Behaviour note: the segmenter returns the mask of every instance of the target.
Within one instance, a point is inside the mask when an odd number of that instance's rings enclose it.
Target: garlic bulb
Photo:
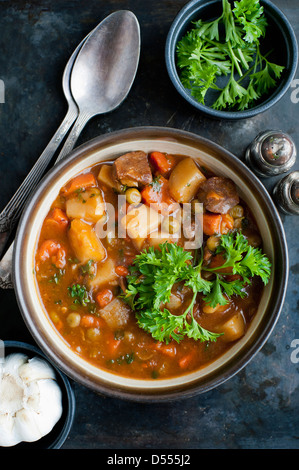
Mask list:
[[[38,357],[34,357],[30,360],[26,355],[19,353],[8,355],[0,367],[0,446],[4,447],[13,446],[23,441],[31,442],[39,439],[50,432],[62,415],[62,393],[55,379],[55,372],[47,362]]]

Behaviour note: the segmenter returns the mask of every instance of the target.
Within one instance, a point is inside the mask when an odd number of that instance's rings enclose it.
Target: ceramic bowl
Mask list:
[[[39,348],[32,344],[16,341],[4,341],[4,357],[14,353],[21,353],[26,355],[30,358],[34,357],[38,357],[48,362],[51,367],[54,368],[57,383],[61,389],[62,395],[62,402],[63,410],[62,415],[49,434],[34,442],[21,442],[9,449],[21,450],[54,449],[58,449],[62,447],[71,430],[75,414],[75,396],[68,378],[61,370],[56,368]]]
[[[239,119],[250,118],[269,109],[279,101],[285,94],[289,88],[296,72],[298,60],[298,47],[296,37],[290,22],[281,10],[271,2],[267,0],[260,0],[262,5],[268,22],[267,32],[263,43],[266,51],[271,51],[271,61],[285,67],[282,75],[278,82],[278,86],[266,96],[257,101],[255,106],[249,109],[242,111],[236,111],[216,110],[211,107],[212,101],[207,99],[206,105],[200,104],[181,83],[179,76],[179,72],[176,65],[176,48],[177,44],[182,38],[192,27],[192,22],[202,18],[205,22],[221,15],[222,9],[222,4],[221,0],[192,0],[183,7],[174,20],[171,26],[167,37],[165,49],[165,57],[167,70],[171,81],[176,89],[183,98],[194,107],[205,114],[217,119],[224,119],[235,120]]]
[[[79,147],[50,171],[41,182],[25,208],[19,224],[14,246],[13,275],[14,286],[20,309],[27,325],[36,342],[53,363],[73,379],[99,393],[117,397],[141,401],[170,400],[189,396],[209,390],[231,377],[247,364],[267,340],[280,314],[287,286],[288,272],[288,256],[284,230],[276,208],[265,188],[255,176],[238,158],[214,143],[202,137],[180,130],[164,128],[141,127],[122,130],[99,137]],[[35,250],[42,223],[52,203],[58,194],[61,187],[74,176],[85,169],[102,161],[111,161],[120,155],[133,150],[142,150],[146,152],[153,150],[190,156],[219,175],[224,175],[233,179],[239,188],[240,195],[249,205],[255,215],[264,243],[264,250],[273,262],[273,274],[269,283],[265,289],[256,315],[244,337],[219,359],[201,370],[187,374],[179,378],[163,380],[138,380],[121,377],[93,366],[73,352],[52,325],[44,309],[38,294],[33,271]]]

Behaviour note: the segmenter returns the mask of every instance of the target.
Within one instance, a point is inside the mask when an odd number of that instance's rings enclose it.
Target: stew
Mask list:
[[[236,185],[232,180],[214,174],[187,156],[170,155],[156,151],[147,154],[141,151],[134,151],[120,156],[113,162],[105,162],[94,166],[77,175],[62,188],[42,224],[35,256],[35,274],[40,296],[47,314],[60,335],[74,352],[96,366],[119,375],[143,379],[162,379],[182,375],[206,366],[224,353],[244,335],[257,309],[263,289],[270,276],[270,262],[262,252],[262,240],[250,208],[240,199]]]

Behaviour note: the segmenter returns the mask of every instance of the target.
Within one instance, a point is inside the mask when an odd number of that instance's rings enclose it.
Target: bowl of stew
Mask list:
[[[118,131],[92,140],[74,150],[69,156],[46,174],[23,212],[15,242],[13,266],[13,278],[17,299],[25,322],[38,345],[57,367],[73,379],[98,393],[140,401],[170,400],[205,392],[221,384],[242,369],[263,346],[275,326],[283,304],[288,278],[288,253],[283,227],[276,208],[265,188],[251,171],[236,157],[218,145],[200,136],[176,129],[149,127],[142,127]]]

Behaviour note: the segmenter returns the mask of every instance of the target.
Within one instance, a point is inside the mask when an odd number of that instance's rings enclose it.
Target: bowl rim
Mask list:
[[[286,80],[278,92],[274,91],[272,95],[259,105],[244,111],[231,111],[215,110],[210,107],[197,102],[186,90],[183,86],[179,78],[175,62],[175,49],[181,28],[186,24],[190,23],[191,16],[199,9],[214,3],[219,3],[221,0],[190,0],[179,12],[172,23],[167,36],[165,46],[165,56],[166,68],[170,79],[175,88],[184,99],[191,105],[205,114],[218,119],[225,119],[232,120],[249,118],[266,111],[280,100],[285,94],[289,88],[296,73],[298,62],[298,44],[296,36],[292,26],[285,14],[275,5],[270,0],[261,0],[262,4],[279,17],[282,23],[282,27],[288,37],[288,42],[290,49],[291,63]]]
[[[271,334],[277,322],[281,312],[287,289],[289,261],[287,243],[283,225],[275,205],[265,187],[256,176],[240,159],[218,144],[196,134],[179,129],[154,126],[143,126],[124,129],[93,138],[75,149],[45,175],[27,202],[18,226],[14,245],[12,277],[17,300],[23,319],[35,341],[50,360],[69,377],[76,381],[101,394],[123,399],[142,402],[155,402],[168,401],[191,397],[208,391],[222,384],[245,367],[263,346]],[[79,160],[82,156],[101,146],[105,148],[114,144],[117,139],[127,142],[132,140],[136,141],[145,138],[157,139],[166,137],[177,141],[181,139],[198,146],[202,146],[234,163],[235,168],[246,178],[254,183],[255,190],[259,195],[264,205],[264,209],[271,215],[279,248],[276,253],[280,264],[280,282],[266,326],[256,340],[247,347],[241,358],[234,362],[230,360],[221,376],[207,380],[207,383],[201,384],[196,381],[189,388],[179,387],[173,390],[154,392],[141,392],[130,390],[125,390],[115,386],[103,384],[94,384],[87,376],[83,377],[75,371],[65,365],[45,341],[42,334],[33,322],[31,318],[30,310],[27,305],[21,266],[22,260],[22,241],[25,234],[27,221],[33,208],[40,195],[51,182],[51,180],[72,162]]]
[[[63,385],[65,390],[62,390],[66,397],[68,407],[62,428],[55,439],[47,447],[47,449],[60,449],[66,440],[69,434],[73,424],[75,415],[76,404],[74,392],[68,377],[56,366],[42,350],[33,344],[30,344],[22,341],[8,340],[3,340],[5,349],[10,348],[20,350],[20,352],[29,353],[29,352],[37,355],[44,359],[53,368],[55,372],[59,377]],[[28,446],[33,445],[34,447],[34,442],[30,443],[29,441]],[[50,431],[49,435],[53,431]]]

